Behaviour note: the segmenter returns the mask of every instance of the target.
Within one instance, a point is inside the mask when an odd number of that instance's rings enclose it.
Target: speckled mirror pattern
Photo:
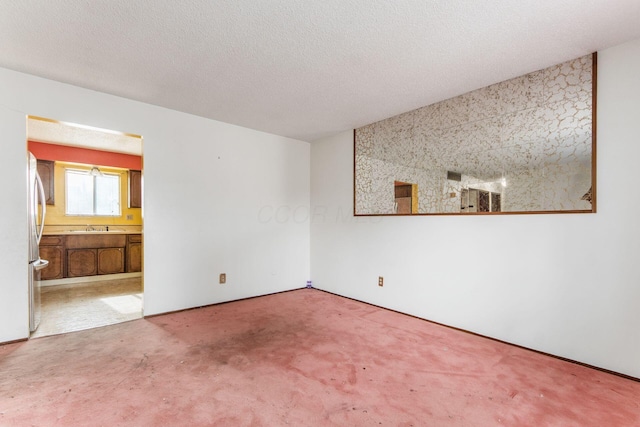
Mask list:
[[[394,196],[394,182],[417,184],[418,214],[437,214],[551,212],[594,212],[595,201],[593,188],[595,143],[593,132],[596,59],[595,54],[586,56],[502,82],[356,129],[354,138],[355,164],[355,215],[396,214],[397,206]]]

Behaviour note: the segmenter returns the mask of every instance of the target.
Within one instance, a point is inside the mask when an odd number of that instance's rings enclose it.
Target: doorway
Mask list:
[[[418,188],[417,184],[398,181],[394,181],[394,213],[401,215],[414,214],[418,213]]]
[[[30,293],[40,295],[40,306],[32,302],[31,313],[38,312],[39,324],[31,327],[31,338],[89,329],[143,317],[143,273],[142,262],[143,240],[142,192],[142,136],[38,117],[27,116],[27,150],[37,158],[37,170],[41,177],[44,202],[38,210],[39,214],[46,212],[38,247],[40,258],[50,263],[29,286]]]

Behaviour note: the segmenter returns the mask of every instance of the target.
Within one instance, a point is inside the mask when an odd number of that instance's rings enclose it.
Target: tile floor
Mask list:
[[[42,315],[41,322],[38,328],[30,337],[34,338],[104,326],[142,318],[142,281],[140,277],[130,278],[42,287]]]

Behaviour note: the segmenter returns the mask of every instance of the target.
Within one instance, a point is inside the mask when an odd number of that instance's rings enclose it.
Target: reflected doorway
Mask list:
[[[406,215],[418,213],[418,188],[417,184],[398,181],[394,181],[394,214]]]

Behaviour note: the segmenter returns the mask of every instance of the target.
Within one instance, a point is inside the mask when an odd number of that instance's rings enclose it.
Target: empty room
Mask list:
[[[6,1],[0,7],[0,178],[4,183],[0,219],[0,426],[640,426],[640,290],[637,265],[640,260],[640,199],[627,193],[640,156],[640,3],[634,0],[512,2],[327,0],[322,2],[276,1]]]

